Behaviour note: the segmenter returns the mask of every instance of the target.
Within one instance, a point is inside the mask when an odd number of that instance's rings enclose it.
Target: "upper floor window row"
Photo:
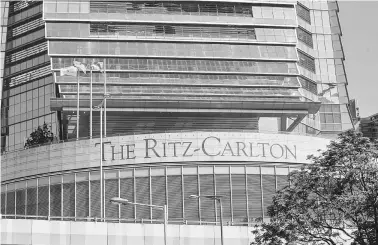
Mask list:
[[[144,72],[148,71],[161,72],[178,72],[176,73],[188,72],[197,74],[202,73],[236,73],[240,74],[244,73],[275,74],[273,73],[288,74],[298,74],[296,63],[292,62],[258,61],[238,61],[216,60],[205,60],[167,59],[147,59],[143,58],[139,59],[131,58],[108,58],[106,64],[105,69],[113,71],[122,71],[126,72],[133,71],[140,71]],[[74,58],[53,58],[52,59],[52,69],[59,69],[71,66],[73,62]],[[84,58],[76,58],[76,61],[82,61]]]
[[[38,18],[30,21],[29,21],[21,25],[11,28],[8,29],[7,36],[8,39],[15,38],[15,37],[27,32],[28,32],[34,29],[44,27],[45,22],[43,21],[41,17]]]
[[[216,2],[194,1],[190,2],[172,1],[99,1],[88,1],[84,2],[63,0],[49,0],[44,3],[44,11],[46,14],[53,13],[64,13],[75,14],[79,13],[90,14],[113,14],[129,15],[140,14],[149,15],[153,14],[172,15],[210,16],[219,16],[242,17],[248,18],[252,17],[256,18],[296,20],[295,9],[290,5],[283,5],[277,4],[272,6],[247,3],[223,2]]]
[[[168,25],[164,25],[160,24],[156,25],[133,25],[118,23],[90,23],[90,31],[91,35],[108,36],[172,36],[182,37],[211,38],[225,38],[255,40],[256,36],[255,29],[250,27],[220,26],[212,26]]]
[[[4,71],[4,75],[6,76],[10,75],[14,73],[17,73],[24,70],[30,69],[36,66],[49,62],[49,57],[47,54],[43,54],[38,56],[20,63],[12,65],[13,66],[6,67]]]
[[[4,79],[4,83],[5,89],[8,89],[17,86],[21,84],[27,83],[30,81],[43,77],[50,75],[51,75],[51,66],[52,65],[48,64],[47,65],[31,71],[29,72],[22,73],[19,75],[10,78]]]
[[[35,15],[43,13],[42,12],[43,5],[42,4],[38,4],[33,7],[19,13],[15,15],[9,17],[9,25],[11,25],[15,23],[28,18]]]
[[[40,29],[36,31],[23,36],[13,40],[6,43],[6,48],[7,50],[12,49],[25,44],[41,38],[45,38],[45,34],[44,29]]]
[[[297,15],[302,19],[310,24],[311,24],[311,19],[310,10],[302,5],[298,3],[296,6]]]
[[[90,13],[129,13],[152,14],[167,14],[208,15],[212,15],[217,16],[217,15],[253,17],[252,8],[252,4],[238,3],[228,3],[206,2],[177,2],[169,1],[171,2],[163,1],[134,2],[102,1],[90,1]]]
[[[41,2],[37,1],[11,1],[10,3],[9,10],[9,14],[11,15],[19,11],[23,10],[27,8],[29,8],[35,5],[41,4]]]
[[[40,42],[42,43],[34,44],[27,48],[22,49],[12,53],[8,53],[5,58],[5,64],[7,65],[14,62],[24,59],[29,58],[27,57],[33,56],[39,53],[47,51],[47,42]]]

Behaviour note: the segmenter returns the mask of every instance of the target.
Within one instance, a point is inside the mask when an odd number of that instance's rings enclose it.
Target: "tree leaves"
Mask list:
[[[54,134],[50,131],[51,125],[50,127],[44,122],[45,123],[41,126],[43,127],[39,126],[38,127],[35,131],[31,133],[29,138],[27,139],[24,147],[27,148],[28,148],[39,145],[52,142],[54,139]]]
[[[377,236],[378,232],[378,141],[372,142],[367,138],[362,137],[361,133],[351,130],[341,133],[337,140],[331,142],[327,149],[318,156],[309,156],[313,163],[303,166],[300,170],[290,173],[288,177],[290,184],[279,191],[273,198],[272,205],[268,207],[268,212],[271,217],[271,222],[255,226],[253,233],[256,237],[254,244],[342,244],[353,242],[355,244],[378,244]]]

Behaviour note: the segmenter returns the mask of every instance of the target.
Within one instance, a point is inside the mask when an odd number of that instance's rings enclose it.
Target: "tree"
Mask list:
[[[268,213],[271,218],[270,222],[256,225],[254,230],[255,240],[252,244],[269,244],[273,245],[284,244],[345,244],[378,245],[378,141],[371,141],[360,133],[350,130],[340,134],[337,140],[331,142],[326,151],[316,156],[309,156],[313,164],[305,165],[299,170],[289,174],[289,185],[277,192],[273,199],[272,205],[268,206]]]
[[[39,126],[38,127],[35,131],[31,133],[29,138],[27,139],[25,144],[25,148],[29,148],[34,146],[52,142],[54,139],[54,134],[50,131],[51,125],[50,127],[44,122],[45,123],[41,126],[43,127]]]

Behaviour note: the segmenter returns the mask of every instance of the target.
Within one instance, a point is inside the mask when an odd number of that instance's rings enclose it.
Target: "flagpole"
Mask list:
[[[104,101],[104,137],[106,137],[107,131],[107,102],[106,104],[107,100],[105,96]],[[106,88],[107,77],[106,72],[106,58],[104,58],[104,96],[107,93]]]
[[[93,94],[92,87],[93,79],[92,74],[93,76],[92,71],[92,64],[90,67],[90,139],[92,139],[93,123],[93,103],[92,92]]]
[[[77,71],[77,127],[76,125],[77,130],[77,134],[76,138],[78,141],[79,137],[79,115],[80,117],[79,112],[79,98],[80,94],[79,89],[80,84],[79,80],[79,76],[80,72],[78,68]]]

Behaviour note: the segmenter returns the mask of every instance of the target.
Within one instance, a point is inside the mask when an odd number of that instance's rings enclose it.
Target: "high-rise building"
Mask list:
[[[104,164],[105,220],[127,219],[156,221],[161,214],[149,208],[116,207],[108,204],[110,197],[120,196],[136,202],[161,205],[168,203],[169,221],[190,224],[219,221],[216,203],[207,200],[189,201],[188,195],[224,195],[224,219],[231,225],[246,225],[258,217],[267,217],[267,207],[275,190],[286,183],[286,176],[290,170],[308,162],[306,156],[325,146],[329,141],[318,136],[331,137],[342,131],[353,127],[348,106],[348,97],[337,1],[304,1],[278,0],[256,1],[135,1],[45,0],[41,1],[2,1],[1,86],[2,213],[12,218],[33,215],[66,220],[90,220],[94,217],[101,217],[101,191],[100,158]],[[24,150],[25,141],[34,130],[46,121],[56,137],[53,144]],[[102,123],[105,143],[102,153],[97,146]],[[96,106],[105,109],[102,117]]]

